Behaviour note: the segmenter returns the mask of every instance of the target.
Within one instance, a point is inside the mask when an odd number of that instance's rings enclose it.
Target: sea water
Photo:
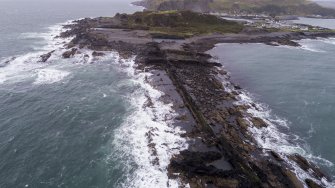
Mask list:
[[[241,102],[255,102],[259,104],[259,111],[255,110],[250,112],[257,116],[264,118],[273,125],[268,128],[261,130],[251,130],[259,142],[261,146],[268,149],[272,149],[280,153],[287,154],[299,153],[317,164],[334,178],[335,176],[335,139],[334,135],[335,129],[335,81],[335,38],[330,39],[304,40],[298,41],[303,47],[291,47],[283,46],[275,47],[262,44],[221,44],[216,46],[211,52],[225,67],[230,73],[232,82],[239,84],[245,89],[241,98]]]
[[[0,188],[24,187],[41,188],[66,187],[70,188],[143,187],[176,187],[178,183],[167,178],[167,166],[171,156],[187,146],[185,140],[178,136],[184,132],[172,126],[172,119],[176,115],[170,104],[164,104],[158,100],[162,93],[149,85],[145,80],[150,79],[150,74],[136,71],[133,57],[124,60],[115,52],[106,52],[104,57],[93,57],[90,50],[83,50],[70,59],[61,58],[62,53],[66,51],[64,44],[72,39],[54,38],[63,30],[62,25],[76,19],[99,16],[113,16],[118,12],[129,13],[143,9],[130,5],[131,0],[73,0],[69,1],[61,0],[0,0]],[[146,134],[152,132],[152,143],[156,144],[157,155],[151,157]],[[45,64],[40,61],[40,55],[56,50]],[[149,96],[153,102],[153,106],[145,107]],[[159,160],[159,164],[153,165],[151,162],[156,156]]]

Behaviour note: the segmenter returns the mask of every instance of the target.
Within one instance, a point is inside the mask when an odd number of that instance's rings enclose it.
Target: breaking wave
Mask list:
[[[121,187],[179,187],[181,183],[177,180],[172,180],[168,178],[168,167],[171,157],[180,151],[188,147],[186,139],[181,137],[184,132],[180,128],[173,125],[173,119],[177,116],[176,112],[172,109],[172,104],[166,104],[159,100],[164,93],[155,89],[147,82],[152,75],[149,73],[136,71],[134,59],[124,60],[120,58],[117,62],[121,64],[122,68],[132,79],[132,84],[137,87],[136,91],[127,96],[133,110],[128,116],[120,127],[115,132],[115,140],[113,141],[114,153],[108,159],[112,161],[123,161],[126,165],[126,181],[122,183]],[[150,105],[148,105],[148,100],[150,100]]]
[[[56,50],[54,51],[48,61],[59,61],[60,54],[65,50],[64,44],[70,41],[71,38],[64,39],[55,37],[60,33],[64,31],[63,25],[71,23],[71,21],[60,24],[58,24],[48,28],[48,32],[44,33],[28,33],[22,34],[22,37],[27,38],[42,38],[45,45],[36,45],[38,50],[24,54],[16,56],[5,58],[0,61],[0,84],[21,82],[27,79],[33,78],[37,77],[36,83],[46,82],[47,79],[49,83],[54,83],[61,80],[60,78],[66,74],[59,74],[60,70],[58,72],[54,71],[43,70],[44,68],[50,66],[46,63],[41,63],[41,55],[48,53],[52,50]]]
[[[57,70],[55,69],[49,69],[45,68],[47,69],[40,69],[36,71],[37,73],[37,77],[34,83],[35,84],[50,84],[58,82],[62,80],[70,74],[69,72]]]

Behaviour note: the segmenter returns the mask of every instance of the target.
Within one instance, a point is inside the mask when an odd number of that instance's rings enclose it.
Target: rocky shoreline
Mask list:
[[[240,87],[231,83],[226,71],[222,68],[220,63],[214,62],[211,56],[205,52],[219,43],[264,43],[270,45],[288,45],[298,47],[298,43],[294,41],[308,38],[327,37],[334,37],[335,33],[331,32],[270,32],[248,29],[233,34],[210,34],[200,35],[189,38],[176,38],[172,36],[161,36],[153,35],[146,29],[135,28],[131,29],[125,28],[121,19],[125,19],[126,15],[118,15],[112,19],[100,18],[79,20],[73,24],[66,26],[68,30],[60,35],[60,37],[75,37],[67,46],[68,51],[63,54],[63,58],[68,58],[77,53],[83,48],[88,48],[95,51],[93,56],[102,56],[102,51],[116,51],[124,57],[136,56],[136,62],[139,70],[151,72],[153,76],[147,81],[166,94],[162,98],[162,100],[173,104],[173,108],[181,115],[175,119],[175,124],[186,131],[185,137],[189,139],[189,148],[172,158],[168,169],[170,178],[182,180],[182,185],[188,185],[192,187],[308,187],[313,188],[326,186],[325,182],[332,180],[316,166],[298,154],[287,156],[259,147],[249,130],[252,126],[261,129],[268,126],[264,120],[253,116],[246,111],[250,108],[256,108],[256,105],[237,105],[241,91]],[[303,180],[299,180],[293,169],[286,160],[292,161],[311,177]],[[147,132],[148,146],[155,152],[155,145],[150,143],[150,132]],[[45,63],[52,52],[40,57]],[[160,161],[152,161],[154,165]]]

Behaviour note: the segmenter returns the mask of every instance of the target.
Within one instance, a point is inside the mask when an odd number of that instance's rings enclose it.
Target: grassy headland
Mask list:
[[[333,9],[321,7],[321,6],[313,2],[306,0],[242,0],[144,0],[134,4],[143,6],[150,10],[190,10],[200,12],[222,12],[234,14],[264,14],[277,16],[282,15],[312,16],[319,15],[325,17],[335,17],[335,10]]]
[[[131,29],[142,29],[149,30],[152,35],[156,35],[157,38],[159,35],[166,36],[166,35],[185,38],[190,37],[201,34],[222,33],[238,33],[243,29],[243,25],[236,23],[236,22],[224,20],[212,15],[197,13],[189,11],[159,11],[157,12],[146,11],[142,12],[137,12],[133,14],[128,15],[123,14],[115,16],[123,23],[120,24],[124,27]]]

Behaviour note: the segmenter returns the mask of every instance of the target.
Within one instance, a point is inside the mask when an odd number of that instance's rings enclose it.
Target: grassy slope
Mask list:
[[[164,10],[168,10],[169,8],[168,4],[170,3],[179,4],[176,2],[183,2],[184,7],[180,7],[180,9],[188,9],[193,6],[195,7],[198,5],[203,7],[205,3],[211,11],[223,12],[235,12],[258,13],[262,13],[278,15],[300,15],[304,16],[311,15],[335,16],[335,10],[322,7],[310,1],[306,0],[145,0],[148,6],[147,8],[155,10],[163,8]],[[167,6],[161,6],[165,4]]]
[[[220,19],[215,16],[198,13],[187,11],[164,11],[156,12],[147,11],[143,12],[138,12],[128,16],[123,19],[123,25],[129,28],[135,29],[138,28],[143,28],[147,29],[152,33],[158,34],[175,36],[182,37],[188,37],[201,34],[218,33],[235,33],[240,32],[243,28],[243,26],[235,22]]]

